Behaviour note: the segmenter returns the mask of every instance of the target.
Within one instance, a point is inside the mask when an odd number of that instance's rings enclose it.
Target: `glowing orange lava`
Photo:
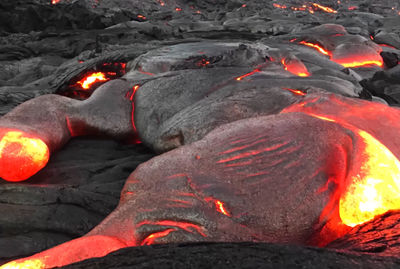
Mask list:
[[[56,4],[60,2],[60,0],[52,0],[51,2],[52,4]]]
[[[295,75],[302,77],[306,77],[310,76],[310,74],[304,64],[299,60],[293,60],[287,61],[286,59],[282,59],[281,62],[284,67],[285,70]]]
[[[357,132],[365,144],[363,156],[363,161],[358,173],[352,176],[352,183],[348,188],[345,194],[341,197],[339,206],[340,210],[340,217],[344,224],[353,227],[373,219],[374,217],[382,214],[390,210],[400,209],[400,162],[389,149],[365,131],[359,130]]]
[[[371,220],[375,217],[391,210],[396,210],[400,209],[400,163],[390,150],[370,134],[353,126],[346,122],[343,122],[324,116],[306,112],[309,115],[323,120],[337,123],[352,131],[357,134],[360,139],[359,151],[355,153],[348,176],[348,186],[344,186],[343,192],[340,196],[339,205],[339,213],[342,223],[348,226],[353,227]]]
[[[227,216],[231,216],[230,215],[226,209],[224,203],[219,200],[216,200],[215,203],[218,213],[219,212]]]
[[[26,260],[22,262],[13,261],[2,266],[0,266],[0,269],[44,269],[45,267],[45,265],[38,259],[34,259],[32,260]]]
[[[315,44],[310,42],[302,41],[298,43],[301,44],[317,49],[320,53],[321,53],[325,55],[330,55],[330,53],[321,46],[317,44]]]
[[[47,163],[49,159],[49,150],[46,144],[41,139],[28,136],[28,135],[20,131],[8,131],[0,140],[0,177],[8,181],[16,182],[26,180],[44,167]]]
[[[324,6],[321,5],[316,3],[312,3],[313,6],[318,8],[328,13],[337,13],[337,11],[331,8]]]
[[[383,60],[361,60],[357,61],[357,60],[347,62],[344,60],[336,60],[334,61],[345,67],[351,68],[354,67],[361,67],[375,65],[381,67],[383,67]]]
[[[83,89],[90,89],[91,86],[95,83],[101,81],[105,81],[109,80],[105,75],[103,72],[96,72],[98,73],[93,73],[89,75],[88,75],[81,80],[77,82]]]

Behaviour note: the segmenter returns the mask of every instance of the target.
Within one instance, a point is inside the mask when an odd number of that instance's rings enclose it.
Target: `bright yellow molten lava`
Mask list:
[[[27,260],[22,262],[18,262],[14,261],[8,263],[2,266],[0,266],[0,269],[44,269],[45,267],[45,265],[38,259],[34,259],[36,260]]]
[[[77,83],[81,85],[83,89],[89,89],[92,85],[93,84],[100,81],[106,81],[110,79],[106,78],[105,74],[101,72],[96,72],[98,73],[94,73],[87,76]]]
[[[21,181],[30,177],[36,173],[46,165],[49,159],[49,150],[46,144],[41,139],[30,137],[25,133],[18,131],[8,131],[0,140],[0,177],[8,181]]]
[[[400,209],[400,162],[385,146],[365,131],[357,130],[365,144],[365,148],[361,156],[362,163],[358,173],[352,176],[352,181],[347,190],[341,198],[339,207],[340,217],[343,223],[349,226],[353,227],[373,219],[375,216],[380,215],[390,210]]]

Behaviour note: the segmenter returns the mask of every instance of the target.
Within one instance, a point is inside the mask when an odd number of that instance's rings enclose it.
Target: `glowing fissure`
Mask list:
[[[127,98],[131,101],[132,110],[131,111],[131,121],[132,127],[135,133],[137,130],[135,125],[134,116],[135,107],[134,104],[134,97],[137,91],[140,87],[140,85],[136,85],[134,86],[133,86],[132,90],[128,91],[126,95],[124,96]]]
[[[276,150],[286,145],[289,142],[286,142],[279,144],[266,148],[265,148],[258,150],[253,150],[236,155],[225,159],[220,160],[216,163],[224,163],[233,161],[245,158],[250,157],[261,154],[262,153],[271,151]]]
[[[142,241],[141,245],[150,245],[154,244],[154,243],[156,239],[165,237],[170,234],[170,233],[175,231],[175,229],[170,228],[163,231],[154,233],[153,233],[148,236]]]
[[[281,89],[287,90],[293,93],[294,94],[301,96],[305,96],[306,94],[306,93],[300,90],[287,88],[283,88]]]
[[[145,225],[150,225],[169,226],[179,228],[188,232],[192,233],[196,231],[205,238],[206,236],[199,225],[188,222],[179,221],[167,220],[163,220],[161,221],[143,221],[137,224],[138,227]]]
[[[250,76],[256,73],[261,72],[260,69],[256,69],[246,74],[236,78],[237,81],[241,81],[242,79]]]
[[[323,120],[337,123],[355,132],[361,139],[363,147],[362,151],[357,153],[356,160],[354,165],[356,171],[349,175],[351,184],[345,186],[344,192],[341,194],[339,204],[339,213],[341,221],[348,226],[353,227],[371,220],[375,217],[383,214],[391,210],[395,210],[400,209],[400,162],[390,150],[370,134],[353,126],[348,123],[335,120],[328,117],[305,112],[309,115]]]
[[[311,42],[302,41],[298,43],[301,44],[317,49],[320,53],[321,53],[325,55],[330,55],[330,53],[321,46],[318,44],[311,43]]]
[[[32,137],[20,131],[8,131],[0,139],[0,177],[8,181],[19,181],[26,180],[44,167],[47,163],[50,155],[48,146],[40,139]]]

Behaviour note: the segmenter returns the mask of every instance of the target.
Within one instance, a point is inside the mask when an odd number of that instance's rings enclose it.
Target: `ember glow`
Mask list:
[[[34,259],[32,260],[26,260],[22,262],[13,261],[2,266],[0,266],[0,269],[44,269],[45,267],[45,265],[38,259]]]
[[[51,3],[52,4],[56,4],[60,2],[60,0],[52,0]]]
[[[95,72],[97,73],[92,73],[86,76],[81,80],[76,83],[80,85],[84,89],[90,89],[90,88],[94,83],[102,81],[106,81],[110,79],[106,78],[106,74],[102,72]]]
[[[16,182],[25,180],[35,174],[45,166],[49,159],[49,150],[46,144],[41,139],[37,138],[31,137],[24,133],[19,131],[9,131],[0,139],[0,177],[8,181]]]

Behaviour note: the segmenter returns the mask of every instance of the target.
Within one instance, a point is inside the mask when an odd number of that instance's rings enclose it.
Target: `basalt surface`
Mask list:
[[[27,124],[24,128],[58,138],[48,137],[52,157],[47,166],[23,183],[0,182],[0,263],[31,255],[86,234],[108,234],[129,241],[133,232],[136,247],[123,249],[104,257],[81,262],[67,268],[126,268],[130,266],[166,268],[186,267],[201,268],[290,267],[325,268],[395,268],[399,266],[398,247],[400,240],[397,230],[400,222],[398,211],[390,211],[358,226],[332,230],[336,226],[323,217],[335,192],[333,187],[323,189],[333,174],[338,177],[336,166],[345,163],[335,144],[344,144],[350,159],[357,163],[354,151],[364,140],[359,137],[358,128],[370,133],[400,158],[400,143],[397,137],[400,96],[400,4],[393,1],[313,1],[215,0],[197,1],[169,0],[28,0],[2,0],[0,6],[0,114],[4,115],[25,102],[31,100],[0,119],[0,126]],[[165,220],[170,218],[197,226],[188,230],[176,228]],[[169,231],[166,237],[148,237],[161,231]],[[47,124],[32,123],[39,114]],[[355,107],[367,107],[370,102],[375,109],[351,110]],[[340,115],[353,125],[338,124]],[[160,246],[143,246],[151,243],[168,243]],[[303,245],[325,246],[311,249]],[[91,82],[87,78],[99,73]],[[198,242],[191,244],[175,244],[181,242]],[[184,199],[178,191],[188,194]]]

